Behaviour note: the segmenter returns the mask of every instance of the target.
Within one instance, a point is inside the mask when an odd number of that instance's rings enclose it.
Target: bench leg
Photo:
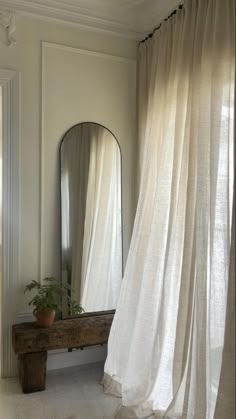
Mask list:
[[[46,350],[41,352],[39,352],[22,354],[18,356],[19,372],[19,377],[22,388],[23,393],[31,393],[45,390],[46,378],[47,354]]]

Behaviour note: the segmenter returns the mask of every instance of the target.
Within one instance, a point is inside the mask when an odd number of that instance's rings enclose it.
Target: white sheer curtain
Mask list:
[[[221,373],[222,356],[224,352],[227,332],[225,326],[230,259],[234,170],[234,134],[235,38],[235,0],[187,0],[183,9],[165,23],[155,33],[152,39],[141,44],[139,50],[139,118],[141,161],[141,181],[139,199],[132,240],[120,296],[110,335],[103,382],[106,392],[122,396],[122,405],[115,418],[144,418],[151,417],[175,419],[210,419],[214,417],[220,380],[223,387],[225,380]],[[234,415],[232,404],[230,413],[233,419]],[[235,355],[227,353],[227,359]],[[217,407],[224,404],[218,400]]]
[[[95,126],[91,132],[91,142],[88,185],[85,218],[81,284],[81,303],[85,311],[96,311],[113,309],[116,307],[122,280],[122,237],[121,214],[121,160],[119,147],[111,133],[100,126]]]

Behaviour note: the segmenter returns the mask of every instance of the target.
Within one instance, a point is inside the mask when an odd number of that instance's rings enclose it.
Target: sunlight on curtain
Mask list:
[[[225,340],[225,327],[230,259],[234,170],[234,99],[235,77],[235,0],[186,0],[184,8],[162,25],[152,38],[139,46],[139,145],[141,153],[140,165],[141,169],[139,200],[131,244],[121,292],[108,343],[108,356],[105,366],[104,385],[105,391],[122,397],[122,406],[117,413],[117,418],[146,418],[154,415],[158,418],[181,419],[212,419],[214,415],[220,379],[222,358]]]

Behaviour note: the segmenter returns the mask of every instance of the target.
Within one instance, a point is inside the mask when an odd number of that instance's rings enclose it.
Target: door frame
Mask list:
[[[17,71],[0,69],[0,83],[2,90],[2,191],[2,238],[0,284],[0,376],[5,377],[15,375],[16,371],[16,359],[12,347],[12,335],[11,331],[12,325],[16,320],[17,310],[17,296],[19,284],[18,277],[19,279],[19,130],[19,112],[20,108],[19,103],[19,74]]]

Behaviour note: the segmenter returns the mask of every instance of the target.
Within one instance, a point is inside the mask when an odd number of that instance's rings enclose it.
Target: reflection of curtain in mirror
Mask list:
[[[122,278],[122,248],[121,225],[121,170],[120,151],[118,146],[108,131],[98,125],[91,127],[91,139],[90,160],[84,235],[83,258],[82,264],[81,303],[85,311],[94,311],[114,309],[116,305]]]
[[[62,250],[63,254],[62,261],[63,282],[71,284],[76,299],[80,299],[80,288],[81,266],[83,245],[84,223],[89,166],[90,144],[90,136],[88,126],[81,124],[69,131],[64,140],[62,147],[62,160],[61,164],[62,170],[61,176],[62,200]]]

